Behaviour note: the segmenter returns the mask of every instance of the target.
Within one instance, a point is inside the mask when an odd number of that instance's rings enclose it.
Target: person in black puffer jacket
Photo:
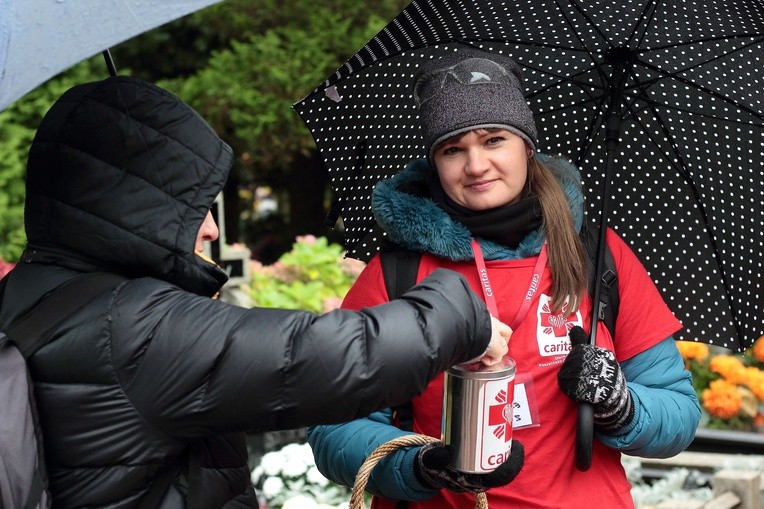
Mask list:
[[[127,77],[114,77],[73,87],[54,104],[40,125],[28,157],[25,221],[28,245],[18,266],[7,276],[0,314],[0,330],[35,306],[49,292],[82,272],[108,271],[126,278],[62,321],[50,343],[38,351],[29,361],[43,434],[54,507],[137,508],[160,478],[173,480],[161,495],[161,508],[204,507],[258,507],[247,461],[244,432],[286,429],[350,420],[409,399],[422,391],[433,377],[453,364],[479,356],[507,330],[494,320],[460,274],[441,270],[396,301],[359,311],[338,310],[322,315],[301,311],[237,307],[211,298],[228,279],[221,269],[194,253],[196,245],[217,235],[208,214],[228,175],[233,156],[231,150],[196,112],[171,93],[143,81]]]

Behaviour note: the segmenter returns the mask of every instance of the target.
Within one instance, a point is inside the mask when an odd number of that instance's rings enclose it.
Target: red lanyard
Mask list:
[[[545,241],[536,263],[531,281],[522,303],[515,317],[510,325],[512,330],[516,330],[523,321],[529,310],[538,288],[547,260],[547,249]],[[481,249],[477,240],[473,238],[471,242],[479,277],[483,290],[487,306],[492,316],[498,317],[498,310],[495,297],[491,287]]]

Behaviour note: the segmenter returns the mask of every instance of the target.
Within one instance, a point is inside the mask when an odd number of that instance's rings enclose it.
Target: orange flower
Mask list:
[[[688,361],[691,360],[701,361],[707,358],[709,354],[709,347],[705,344],[693,341],[686,341],[682,340],[676,342],[679,351],[684,360]]]
[[[764,336],[760,336],[754,343],[752,347],[752,352],[755,359],[759,362],[764,363]]]
[[[755,367],[747,367],[745,370],[743,383],[753,392],[759,401],[764,401],[764,372]]]
[[[740,411],[742,403],[742,396],[737,390],[736,386],[723,379],[719,379],[711,382],[708,389],[702,390],[702,399],[704,408],[713,416],[723,419],[728,419],[737,416]]]
[[[737,391],[741,396],[741,413],[747,417],[752,418],[756,416],[758,412],[758,402],[756,397],[751,391],[744,387],[738,385]]]
[[[720,374],[722,377],[733,384],[739,384],[743,383],[745,376],[745,366],[739,358],[728,355],[717,355],[710,360],[709,365],[709,369],[713,372]]]

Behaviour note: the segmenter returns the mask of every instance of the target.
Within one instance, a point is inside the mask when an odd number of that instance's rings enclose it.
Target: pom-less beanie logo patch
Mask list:
[[[481,72],[475,71],[471,72],[471,77],[469,81],[470,84],[473,84],[481,82],[490,82],[491,80],[490,76]]]

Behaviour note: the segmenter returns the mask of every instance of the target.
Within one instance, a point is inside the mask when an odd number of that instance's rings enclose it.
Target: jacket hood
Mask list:
[[[378,183],[372,194],[372,210],[376,221],[394,243],[411,250],[431,253],[455,261],[472,260],[474,256],[471,246],[471,233],[465,226],[452,220],[429,196],[409,193],[405,189],[413,187],[420,189],[426,187],[415,185],[424,182],[429,174],[436,171],[426,159],[416,159],[391,178]],[[584,217],[584,199],[580,185],[580,173],[571,163],[564,159],[537,153],[536,157],[551,170],[561,184],[568,200],[576,229],[580,231]],[[478,239],[485,258],[493,260],[500,259],[520,259],[538,255],[545,238],[543,229],[539,228],[526,235],[515,250],[484,239]]]
[[[80,269],[115,271],[129,277],[155,277],[202,295],[211,295],[227,281],[225,271],[193,254],[196,234],[226,180],[233,161],[232,150],[194,110],[174,95],[152,84],[131,77],[111,77],[102,81],[78,85],[66,92],[48,111],[37,132],[29,153],[26,186],[25,223],[28,245],[23,258],[26,262],[45,261]]]

